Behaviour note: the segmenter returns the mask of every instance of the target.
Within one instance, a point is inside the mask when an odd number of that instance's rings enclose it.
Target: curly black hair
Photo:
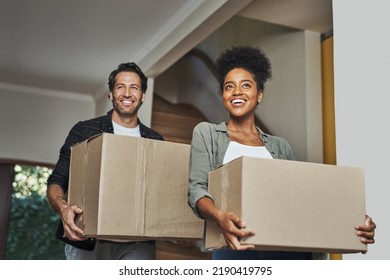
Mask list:
[[[136,73],[140,77],[141,83],[141,90],[144,94],[145,93],[147,89],[147,83],[148,79],[136,63],[132,62],[128,62],[126,63],[122,63],[118,65],[117,69],[113,70],[110,74],[108,79],[108,83],[110,92],[112,92],[114,88],[116,76],[121,72],[132,72]]]
[[[237,46],[226,50],[216,61],[216,64],[219,77],[218,77],[221,94],[223,92],[223,88],[224,80],[226,76],[232,69],[237,68],[242,68],[252,73],[253,77],[257,84],[257,90],[262,91],[264,90],[264,85],[267,80],[271,78],[272,74],[270,60],[266,56],[263,51],[256,47],[246,46]]]

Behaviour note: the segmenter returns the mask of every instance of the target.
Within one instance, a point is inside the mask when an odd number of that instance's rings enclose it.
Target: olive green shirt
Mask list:
[[[200,217],[196,207],[197,201],[203,197],[209,197],[213,199],[208,190],[208,174],[222,165],[225,154],[230,141],[225,121],[219,124],[214,124],[206,122],[199,123],[194,129],[191,146],[189,172],[188,203],[198,217]],[[260,136],[265,146],[272,156],[272,157],[277,159],[296,160],[295,156],[290,145],[284,138],[273,136],[266,134],[258,128]]]
[[[197,124],[193,131],[193,136],[191,145],[189,174],[188,197],[188,203],[198,217],[200,217],[196,207],[197,201],[203,197],[209,197],[213,199],[211,195],[208,191],[208,173],[214,170],[222,165],[224,157],[230,141],[226,125],[226,123],[215,124],[204,122]],[[283,138],[263,133],[258,127],[263,143],[274,159],[297,160],[289,143]],[[329,259],[328,254],[322,253],[312,253],[312,259]]]

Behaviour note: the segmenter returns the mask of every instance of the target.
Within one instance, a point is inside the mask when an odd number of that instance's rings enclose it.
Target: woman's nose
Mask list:
[[[235,87],[233,93],[235,95],[239,95],[243,92],[241,92],[241,88],[239,87]]]

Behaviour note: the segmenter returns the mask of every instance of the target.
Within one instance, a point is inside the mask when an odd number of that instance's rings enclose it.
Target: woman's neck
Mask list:
[[[227,124],[227,128],[228,130],[242,133],[248,133],[246,134],[253,133],[257,133],[257,129],[253,118],[251,119],[244,119],[246,120],[240,119],[234,119],[230,118]]]
[[[227,124],[227,129],[230,140],[237,142],[244,145],[253,146],[264,146],[264,144],[260,137],[260,134],[257,128],[256,128],[254,120],[240,121],[230,119]]]

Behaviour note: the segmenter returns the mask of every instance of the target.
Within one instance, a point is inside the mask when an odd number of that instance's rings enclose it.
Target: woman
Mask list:
[[[263,96],[264,84],[271,76],[271,65],[269,60],[259,48],[242,46],[226,50],[217,60],[217,68],[219,75],[219,82],[223,103],[229,114],[229,119],[227,123],[213,124],[204,122],[199,124],[194,128],[191,146],[189,187],[189,203],[195,214],[202,218],[214,221],[219,227],[229,248],[213,251],[213,259],[312,259],[311,253],[291,252],[274,252],[249,250],[255,246],[240,244],[239,238],[254,235],[253,231],[245,230],[245,222],[234,213],[222,211],[215,206],[212,198],[208,191],[208,173],[226,163],[241,156],[253,156],[265,158],[273,158],[289,160],[295,160],[295,156],[289,144],[285,139],[263,133],[255,124],[255,111]],[[362,243],[369,244],[374,243],[375,225],[367,215],[365,225],[356,227],[357,233]]]

